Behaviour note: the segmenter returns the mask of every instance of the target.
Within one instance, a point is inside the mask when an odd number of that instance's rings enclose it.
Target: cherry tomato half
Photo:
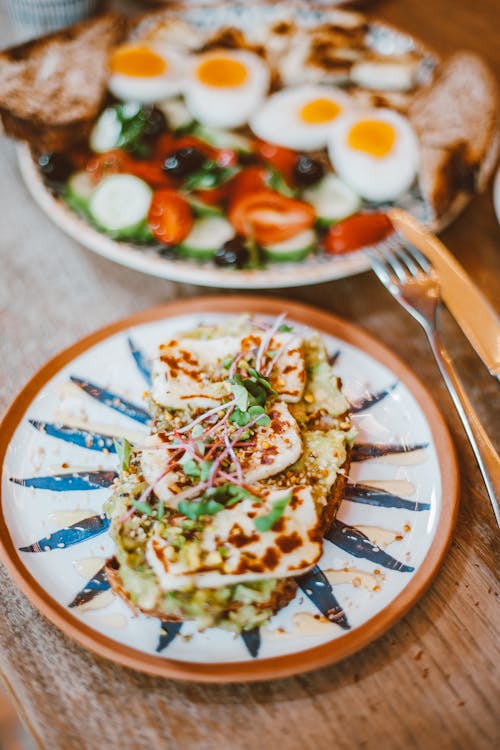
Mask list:
[[[287,182],[291,184],[293,180],[294,169],[299,155],[293,150],[272,144],[262,141],[257,141],[256,146],[256,152],[263,161],[269,164],[281,173]]]
[[[309,228],[314,224],[315,218],[314,211],[310,205],[302,201],[292,199],[270,190],[262,189],[256,192],[250,193],[231,203],[229,214],[229,219],[239,234],[253,238],[259,243],[265,245],[282,242]]]
[[[244,169],[234,176],[229,183],[229,194],[231,203],[235,203],[241,198],[251,193],[267,188],[266,179],[267,175],[266,168],[259,166],[252,166]]]
[[[130,158],[126,164],[125,171],[142,179],[146,182],[154,189],[172,188],[176,186],[179,182],[166,175],[162,168],[162,162],[158,160],[138,160]]]
[[[96,184],[108,175],[127,171],[125,166],[130,158],[122,149],[115,149],[94,156],[87,162],[86,170],[89,174],[92,183]]]
[[[324,240],[324,247],[326,252],[333,255],[351,252],[366,246],[375,244],[383,240],[393,231],[393,226],[386,214],[380,213],[365,213],[351,216],[331,227]]]
[[[148,225],[154,237],[160,242],[167,245],[179,244],[188,235],[193,225],[193,218],[189,204],[181,195],[174,190],[168,189],[162,189],[154,193],[148,215]]]

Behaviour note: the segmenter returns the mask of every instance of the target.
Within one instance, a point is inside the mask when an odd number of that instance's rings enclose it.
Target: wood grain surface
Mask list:
[[[447,750],[495,748],[500,745],[499,707],[500,703],[499,602],[499,536],[473,456],[418,325],[403,312],[369,273],[349,279],[286,292],[286,296],[324,308],[365,327],[402,357],[432,392],[443,411],[455,441],[461,465],[462,501],[454,543],[432,588],[407,617],[373,645],[336,666],[281,681],[244,686],[202,686],[149,678],[95,657],[66,638],[33,609],[0,568],[0,672],[38,746],[52,750],[141,750],[145,748],[241,750],[278,746],[286,750],[303,748],[351,750],[362,748]],[[0,234],[0,404],[1,410],[45,360],[83,335],[122,316],[163,301],[213,292],[152,279],[116,266],[83,250],[57,230],[31,201],[19,178],[12,145],[2,140],[0,180],[1,229]],[[482,52],[499,73],[498,2],[389,0],[376,4],[377,14],[417,35],[446,54],[461,46]],[[476,199],[442,237],[493,304],[498,307],[500,268],[500,232],[489,193]],[[450,317],[443,315],[442,332],[486,428],[499,442],[498,385],[487,373]],[[0,13],[0,44],[9,42],[8,27]]]

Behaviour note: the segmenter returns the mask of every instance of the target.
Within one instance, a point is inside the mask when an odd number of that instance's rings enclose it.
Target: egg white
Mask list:
[[[332,126],[328,141],[328,154],[333,167],[339,176],[357,193],[365,199],[375,202],[393,201],[410,188],[416,176],[419,158],[418,140],[408,120],[400,114],[388,109],[374,109],[348,113],[339,117]],[[397,134],[391,151],[384,157],[373,156],[365,152],[351,148],[348,144],[348,135],[350,130],[359,120],[381,120],[391,125]]]
[[[152,51],[161,56],[165,61],[167,67],[163,74],[149,77],[137,76],[131,76],[119,73],[111,73],[108,80],[108,89],[115,97],[123,101],[132,101],[144,104],[151,104],[175,96],[182,91],[184,83],[186,60],[182,54],[170,48],[166,49],[161,45],[148,45]]]
[[[281,90],[268,98],[251,119],[249,124],[254,133],[263,140],[282,146],[297,150],[310,151],[326,147],[329,132],[336,119],[321,123],[307,123],[300,116],[301,109],[310,102],[319,99],[329,99],[340,107],[341,111],[338,116],[347,111],[351,111],[353,106],[351,98],[344,92],[332,86],[310,85],[302,85]]]
[[[215,50],[192,58],[190,71],[187,77],[185,91],[185,103],[192,116],[201,123],[208,126],[226,128],[239,127],[247,123],[250,117],[264,99],[269,86],[269,70],[264,60],[250,52],[242,50]],[[220,57],[232,59],[242,63],[247,71],[247,80],[239,86],[227,87],[211,86],[199,80],[196,73],[198,66],[211,57]]]

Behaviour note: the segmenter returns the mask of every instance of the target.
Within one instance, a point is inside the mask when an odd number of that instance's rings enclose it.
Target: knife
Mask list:
[[[393,208],[388,211],[388,215],[395,228],[403,238],[421,251],[433,264],[439,276],[443,299],[450,311],[491,374],[498,378],[500,374],[500,322],[494,311],[483,295],[473,283],[464,270],[441,241],[417,221],[413,216],[401,209]]]

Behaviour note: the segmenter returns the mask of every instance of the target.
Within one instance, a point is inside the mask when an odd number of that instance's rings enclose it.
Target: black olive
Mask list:
[[[218,266],[223,267],[232,267],[241,268],[245,266],[249,259],[249,252],[246,246],[244,238],[237,236],[229,240],[221,247],[217,251],[213,262]]]
[[[206,159],[205,155],[195,147],[187,146],[178,149],[169,154],[165,160],[163,166],[163,171],[168,175],[175,177],[183,177],[198,169],[203,164]]]
[[[46,153],[38,156],[38,165],[42,173],[49,183],[65,183],[74,170],[73,166],[70,161],[65,155],[58,153]]]
[[[169,259],[174,258],[176,254],[175,251],[175,246],[171,245],[162,245],[158,244],[153,246],[154,251],[158,253],[161,257]]]
[[[325,170],[324,165],[318,160],[314,159],[302,153],[297,159],[293,173],[294,180],[298,185],[307,186],[315,184],[323,177]]]
[[[167,131],[167,123],[164,115],[161,110],[153,106],[151,109],[145,111],[145,121],[143,133],[147,138],[154,138],[162,133]]]

